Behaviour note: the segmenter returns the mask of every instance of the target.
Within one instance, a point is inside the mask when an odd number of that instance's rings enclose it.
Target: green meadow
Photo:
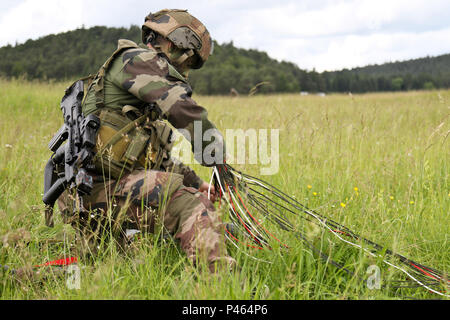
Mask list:
[[[279,129],[279,169],[274,175],[260,176],[260,165],[235,165],[240,170],[268,181],[307,206],[344,225],[359,234],[420,263],[448,273],[450,269],[450,138],[450,90],[429,91],[345,95],[336,93],[324,96],[294,94],[241,96],[193,96],[198,103],[208,109],[209,117],[222,132],[228,129]],[[71,289],[65,278],[46,270],[47,275],[43,281],[17,277],[7,271],[0,271],[0,299],[367,299],[447,299],[422,288],[398,289],[390,285],[391,279],[406,279],[401,272],[352,248],[325,232],[299,224],[318,246],[358,276],[351,276],[322,259],[290,234],[274,228],[277,237],[290,246],[288,250],[275,246],[270,250],[255,250],[243,246],[240,250],[229,244],[229,250],[238,262],[240,271],[210,275],[193,267],[175,242],[170,239],[161,242],[156,235],[143,235],[125,252],[120,251],[112,241],[107,242],[99,255],[89,260],[80,259],[80,289]],[[73,230],[56,216],[55,228],[47,228],[44,223],[44,206],[42,202],[44,166],[50,156],[47,144],[63,122],[59,104],[65,89],[70,83],[53,83],[0,80],[0,264],[13,268],[30,267],[67,256],[76,254]],[[360,278],[367,278],[370,265],[377,265],[381,271],[381,289],[371,289]],[[194,164],[194,168],[204,180],[210,181],[211,169]],[[449,289],[442,286],[439,290],[449,295]]]

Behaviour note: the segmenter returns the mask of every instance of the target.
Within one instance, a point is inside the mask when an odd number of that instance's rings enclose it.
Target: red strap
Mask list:
[[[75,263],[79,262],[78,261],[77,257],[69,257],[69,258],[54,260],[55,261],[50,261],[40,265],[37,265],[34,267],[50,266],[54,265],[61,266],[69,265]]]

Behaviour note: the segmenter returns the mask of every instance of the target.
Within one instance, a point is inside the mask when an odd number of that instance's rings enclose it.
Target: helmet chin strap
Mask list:
[[[195,54],[195,53],[192,49],[186,50],[183,54],[176,58],[172,58],[171,49],[173,47],[177,47],[171,41],[166,39],[168,41],[164,44],[156,42],[153,46],[157,51],[164,53],[167,57],[170,57],[170,61],[174,64],[178,65],[179,66],[189,58]]]
[[[174,44],[173,43],[169,44],[162,44],[157,42],[157,43],[152,44],[152,46],[159,54],[163,54],[173,65],[177,67],[181,66],[184,62],[195,54],[195,52],[191,49],[187,50],[181,55],[177,58],[171,58],[170,50],[170,46]],[[181,72],[186,75],[184,76],[187,77],[187,71],[185,72]]]
[[[176,59],[173,60],[173,63],[179,66],[189,58],[194,55],[194,51],[192,49],[188,49],[190,50],[185,51],[181,56]]]

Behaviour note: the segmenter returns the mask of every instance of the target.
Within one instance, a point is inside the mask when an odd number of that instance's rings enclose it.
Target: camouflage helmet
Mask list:
[[[146,16],[145,21],[142,27],[142,41],[145,43],[151,31],[153,31],[168,39],[172,42],[179,48],[187,50],[187,57],[195,54],[197,58],[192,68],[195,69],[201,68],[204,63],[212,53],[213,49],[213,43],[209,33],[205,26],[197,19],[187,12],[187,10],[169,9],[165,9],[155,13],[151,13]]]

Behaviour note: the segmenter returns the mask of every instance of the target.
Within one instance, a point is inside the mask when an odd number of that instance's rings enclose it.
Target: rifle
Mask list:
[[[64,123],[48,144],[48,148],[53,152],[45,167],[44,178],[44,195],[42,200],[46,206],[45,211],[45,222],[48,227],[53,227],[53,208],[56,201],[66,189],[73,190],[76,195],[76,200],[78,205],[74,205],[73,213],[83,208],[81,195],[89,195],[93,187],[93,178],[85,171],[94,168],[92,161],[94,154],[94,148],[96,144],[97,133],[100,126],[100,121],[98,117],[92,114],[85,117],[82,112],[82,102],[84,95],[84,84],[82,80],[78,80],[67,89],[60,105],[64,119]]]

